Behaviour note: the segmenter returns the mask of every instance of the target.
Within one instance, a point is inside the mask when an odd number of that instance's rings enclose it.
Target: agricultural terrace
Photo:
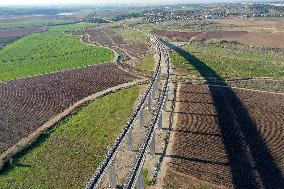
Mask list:
[[[182,48],[177,49],[178,53],[174,52],[171,54],[172,62],[176,69],[189,76],[189,77],[196,78],[201,77],[200,73],[195,69],[193,67],[194,62],[189,63],[191,60],[191,55],[193,55],[203,62],[208,66],[214,70],[219,75],[224,79],[248,78],[257,77],[268,77],[274,79],[284,79],[284,71],[283,54],[279,53],[278,54],[272,51],[267,53],[263,53],[264,50],[260,48],[250,48],[236,42],[230,42],[222,40],[213,40],[205,43],[203,43],[196,41]],[[212,77],[208,71],[208,75],[203,75],[203,77],[208,78]]]
[[[121,90],[117,92],[109,94],[96,100],[77,112],[55,128],[44,134],[38,143],[37,143],[21,157],[13,160],[13,162],[0,177],[1,188],[83,188],[88,180],[101,162],[107,151],[114,141],[124,125],[132,114],[134,105],[139,93],[139,87],[135,86],[130,88]]]
[[[87,45],[80,42],[80,37],[69,35],[65,32],[74,30],[94,26],[86,23],[81,23],[79,24],[74,24],[59,26],[55,26],[49,27],[48,31],[39,33],[36,33],[26,36],[15,42],[6,46],[0,50],[0,80],[9,80],[29,76],[57,71],[90,65],[99,64],[111,61],[115,57],[112,51],[105,48]]]

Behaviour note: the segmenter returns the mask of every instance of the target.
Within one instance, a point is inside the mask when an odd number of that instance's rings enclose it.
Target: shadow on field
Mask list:
[[[38,139],[32,143],[32,144],[21,151],[19,151],[12,159],[11,158],[9,163],[4,164],[4,166],[0,171],[0,176],[6,175],[11,171],[16,168],[28,168],[32,167],[31,165],[27,165],[22,163],[20,163],[20,157],[24,156],[34,149],[40,146],[41,145],[49,138],[50,134],[51,133],[42,133]]]
[[[230,87],[222,88],[221,90],[213,86],[211,86],[217,83],[207,78],[216,78],[218,82],[221,81],[223,86],[227,86],[224,79],[221,78],[217,73],[196,57],[188,52],[174,45],[164,41],[164,44],[176,51],[181,56],[185,58],[206,80],[216,109],[219,127],[226,152],[228,156],[228,161],[232,176],[234,188],[260,188],[275,189],[284,188],[284,179],[282,173],[268,147],[257,128],[255,123],[250,116],[248,111],[244,105],[243,105],[238,96]]]

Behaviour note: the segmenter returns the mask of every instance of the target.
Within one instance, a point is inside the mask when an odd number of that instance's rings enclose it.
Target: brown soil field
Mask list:
[[[127,43],[123,38],[123,37],[113,30],[109,29],[87,29],[83,30],[79,30],[72,33],[78,35],[89,35],[89,38],[90,42],[95,43],[112,48],[119,48],[123,51],[126,51],[123,53],[126,58],[128,56],[136,58],[142,57],[148,53],[149,49],[148,45],[146,44],[139,44]],[[83,39],[87,39],[86,37]]]
[[[0,149],[0,153],[2,153],[22,139],[26,137],[46,122],[54,117],[79,100],[96,93],[121,84],[130,82],[135,80],[136,77],[120,69],[114,64],[105,64],[92,66],[45,75],[10,81],[4,83],[0,83]]]
[[[284,179],[283,175],[284,167],[284,130],[283,126],[284,120],[284,95],[253,91],[206,85],[183,84],[180,89],[177,101],[179,107],[176,113],[177,117],[177,122],[173,129],[174,134],[173,139],[172,152],[167,156],[171,157],[169,164],[169,171],[165,180],[170,179],[174,188],[179,188],[180,179],[185,179],[189,181],[192,178],[204,181],[211,184],[228,188],[284,188]],[[178,174],[184,175],[180,178]]]
[[[234,39],[236,40],[248,33],[249,32],[243,31],[209,31],[207,32],[202,34],[197,37],[199,39],[206,39],[204,40],[211,39]]]
[[[232,25],[244,27],[253,27],[258,26],[264,28],[262,27],[267,27],[284,28],[284,19],[272,20],[254,20],[246,19],[234,18],[232,19],[216,19],[215,21],[218,23],[226,25]]]
[[[284,48],[284,19],[247,19],[234,18],[230,19],[219,19],[213,20],[217,23],[226,26],[228,31],[211,31],[200,36],[204,39],[213,39],[236,40],[242,43],[253,46],[265,47],[270,48]]]
[[[0,29],[0,48],[4,47],[6,45],[15,41],[24,36],[35,32],[40,32],[45,31],[48,29],[45,27],[32,27],[28,28],[23,28],[5,29]]]
[[[0,37],[18,37],[30,34],[30,33],[46,31],[48,29],[45,27],[30,27],[28,28],[21,28],[5,29],[0,29]]]
[[[202,34],[197,37],[199,39],[205,39],[203,40],[212,39],[222,39],[232,41],[238,41],[242,43],[247,45],[260,47],[275,48],[284,48],[284,29],[283,32],[275,31],[271,31],[261,30],[259,29],[255,31],[210,31]]]
[[[241,37],[239,40],[241,42],[248,45],[258,46],[263,47],[280,48],[284,48],[284,29],[283,32],[276,32],[264,31],[258,30],[260,31],[249,32]]]
[[[166,37],[172,39],[189,40],[198,35],[202,33],[203,32],[184,32],[170,31],[158,30],[154,30],[153,33],[162,37]]]
[[[45,27],[32,27],[28,28],[24,28],[6,29],[0,29],[0,48],[4,47],[4,46],[17,40],[24,36],[35,32],[40,32],[45,31],[48,29]]]

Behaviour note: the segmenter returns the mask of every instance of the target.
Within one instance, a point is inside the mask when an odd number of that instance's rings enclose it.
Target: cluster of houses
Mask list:
[[[219,18],[220,19],[224,18],[237,17],[244,19],[254,17],[280,17],[284,16],[284,6],[280,6],[275,4],[263,3],[240,3],[238,4],[212,4],[204,6],[204,5],[199,8],[195,8],[193,9],[189,6],[180,6],[178,9],[175,5],[174,7],[168,6],[162,8],[156,9],[151,9],[144,12],[144,16],[145,20],[151,23],[155,23],[167,21],[181,20],[200,19],[215,19]]]

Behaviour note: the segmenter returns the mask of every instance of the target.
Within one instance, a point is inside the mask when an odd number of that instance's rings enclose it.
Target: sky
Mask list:
[[[171,4],[172,3],[198,3],[217,2],[230,2],[235,1],[233,0],[145,0],[141,1],[127,0],[0,0],[0,5],[38,5],[57,4],[92,4],[111,3],[133,3],[133,2],[137,3],[141,2],[146,3],[163,3],[163,4],[167,3]],[[236,1],[244,1],[244,2],[249,0],[235,0]],[[270,1],[268,0],[261,0],[264,1]]]

